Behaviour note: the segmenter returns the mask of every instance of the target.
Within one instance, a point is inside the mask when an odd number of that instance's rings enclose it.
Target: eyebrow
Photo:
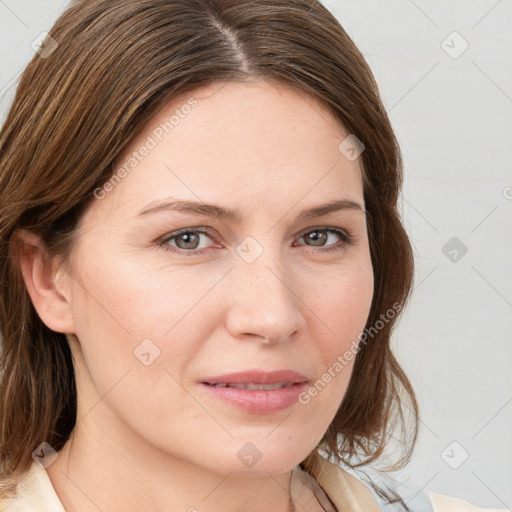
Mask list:
[[[151,202],[138,212],[135,218],[142,217],[162,211],[175,211],[187,214],[207,216],[236,223],[240,223],[243,218],[241,211],[229,209],[221,206],[193,201],[174,199],[176,200],[165,200],[162,202]],[[323,216],[333,212],[347,210],[358,211],[365,214],[365,208],[358,202],[348,199],[340,199],[304,210],[296,219],[300,221]]]

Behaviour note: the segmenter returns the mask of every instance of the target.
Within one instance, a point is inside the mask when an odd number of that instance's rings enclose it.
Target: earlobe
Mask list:
[[[74,325],[69,290],[62,286],[61,282],[67,279],[56,279],[59,268],[59,261],[49,256],[41,239],[38,235],[26,230],[18,230],[15,236],[15,240],[18,245],[19,263],[23,278],[34,307],[42,321],[49,328],[57,332],[74,332]]]

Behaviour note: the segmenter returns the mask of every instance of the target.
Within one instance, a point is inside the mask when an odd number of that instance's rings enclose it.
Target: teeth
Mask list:
[[[274,384],[265,384],[243,383],[221,383],[213,384],[214,387],[227,387],[240,389],[257,390],[274,390],[286,387],[288,387],[292,384],[288,382],[282,382]]]

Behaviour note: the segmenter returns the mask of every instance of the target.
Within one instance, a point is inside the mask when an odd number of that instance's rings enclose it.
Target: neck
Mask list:
[[[100,509],[112,512],[143,511],[163,512],[170,510],[181,510],[189,512],[211,512],[221,510],[225,512],[248,512],[266,510],[289,512],[294,510],[290,494],[291,471],[280,475],[245,476],[234,471],[225,474],[205,469],[185,460],[174,457],[151,445],[127,428],[114,430],[115,435],[110,435],[104,421],[99,428],[93,418],[106,417],[99,403],[94,414],[88,414],[77,424],[70,439],[59,453],[57,460],[46,470],[58,496],[67,512],[96,512]]]

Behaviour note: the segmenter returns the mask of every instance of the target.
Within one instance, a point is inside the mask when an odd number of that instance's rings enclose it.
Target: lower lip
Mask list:
[[[267,414],[274,413],[289,407],[297,401],[301,392],[305,390],[307,383],[296,383],[289,387],[281,388],[273,390],[254,390],[224,387],[217,387],[202,383],[203,388],[217,398],[224,400],[237,407],[252,413],[263,414]]]

